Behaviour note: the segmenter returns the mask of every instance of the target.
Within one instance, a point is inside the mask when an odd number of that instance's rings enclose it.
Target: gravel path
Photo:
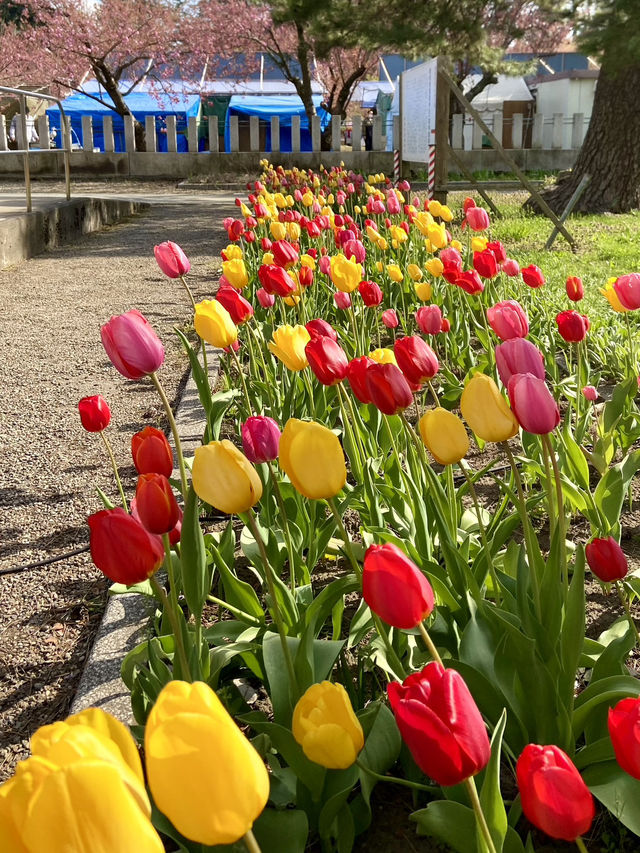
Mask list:
[[[185,199],[177,193],[172,203],[165,194],[146,214],[0,273],[0,446],[2,453],[0,484],[0,571],[62,555],[88,544],[87,515],[102,508],[93,488],[98,485],[117,502],[117,493],[99,436],[87,434],[80,425],[76,402],[85,395],[101,393],[112,406],[112,423],[108,431],[130,495],[133,489],[135,472],[130,461],[130,436],[145,424],[165,426],[160,405],[149,381],[128,382],[111,366],[100,343],[99,327],[111,316],[136,307],[150,320],[166,346],[166,361],[159,373],[170,400],[176,399],[187,371],[187,360],[172,329],[189,321],[190,309],[181,284],[170,282],[160,273],[153,256],[153,245],[169,238],[180,244],[193,262],[189,280],[197,299],[210,296],[217,280],[214,260],[225,242],[219,220],[235,211],[226,193],[216,201]],[[37,727],[63,716],[67,711],[103,608],[107,585],[86,552],[36,569],[0,576],[0,781],[10,775],[16,762],[27,755],[29,736]],[[136,186],[136,195],[152,195],[169,188]]]

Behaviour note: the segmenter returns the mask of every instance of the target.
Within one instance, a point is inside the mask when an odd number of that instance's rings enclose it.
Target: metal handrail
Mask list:
[[[29,156],[31,152],[28,146],[26,116],[26,97],[53,102],[57,104],[61,114],[62,146],[64,161],[66,199],[70,200],[71,195],[70,180],[70,154],[71,146],[70,135],[68,131],[68,122],[60,99],[53,96],[17,88],[0,86],[0,93],[15,94],[19,96],[21,115],[21,129],[23,141],[27,148],[9,152],[0,152],[0,153],[22,153],[26,195],[27,212],[32,212],[31,182]],[[56,153],[58,149],[39,149],[39,153]]]

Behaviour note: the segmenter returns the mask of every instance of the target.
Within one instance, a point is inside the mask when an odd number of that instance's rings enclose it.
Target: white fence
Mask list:
[[[528,148],[542,150],[575,150],[580,148],[591,118],[583,113],[568,115],[557,113],[552,116],[536,114],[531,117],[516,113],[507,118],[497,111],[482,116],[484,121],[505,148],[516,149]],[[482,129],[471,116],[460,114],[453,114],[451,125],[451,145],[454,149],[468,151],[491,147]]]

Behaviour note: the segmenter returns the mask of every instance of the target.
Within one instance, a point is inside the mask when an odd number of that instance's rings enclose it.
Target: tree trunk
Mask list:
[[[114,105],[115,112],[122,116],[130,115],[133,116],[125,101],[123,96],[119,88],[118,82],[109,69],[104,63],[100,62],[93,63],[93,69],[96,79],[104,88],[110,97]],[[136,151],[145,151],[146,147],[144,127],[134,117],[134,127]]]
[[[543,194],[544,199],[557,214],[561,213],[584,175],[590,175],[590,182],[575,208],[576,212],[589,213],[609,212],[622,213],[640,207],[640,61],[616,74],[610,73],[605,54],[597,85],[589,128],[573,169],[568,177]],[[535,199],[531,198],[524,204],[528,209],[537,210]]]

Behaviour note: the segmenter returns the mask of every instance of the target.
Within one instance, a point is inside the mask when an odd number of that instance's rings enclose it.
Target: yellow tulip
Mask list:
[[[280,240],[285,239],[286,235],[286,228],[285,224],[278,221],[273,221],[270,225],[270,233],[274,240]]]
[[[469,439],[463,423],[455,414],[441,407],[427,410],[419,422],[419,429],[423,442],[434,458],[439,464],[448,465],[458,462],[465,456],[469,449]]]
[[[375,265],[376,270],[378,273],[382,273],[384,268],[384,266],[382,262],[381,261],[377,261]]]
[[[446,222],[451,222],[453,219],[453,213],[447,205],[441,205],[439,217]]]
[[[333,193],[329,193],[326,199],[327,204],[329,205],[333,205],[335,201],[335,199]]]
[[[228,260],[239,259],[243,257],[243,252],[241,247],[236,243],[230,243],[223,250],[225,255]]]
[[[228,347],[237,340],[237,329],[229,313],[220,302],[213,300],[205,300],[196,304],[194,323],[197,334],[208,343],[215,347],[222,348]]]
[[[192,469],[192,479],[194,491],[202,500],[226,514],[237,514],[245,512],[259,501],[262,495],[262,484],[256,470],[242,452],[226,439],[221,441],[213,441],[196,449]]]
[[[406,231],[398,225],[393,225],[389,228],[389,232],[393,240],[400,244],[404,242],[408,239],[408,235]]]
[[[448,238],[444,224],[437,224],[435,223],[428,227],[428,237],[433,249],[440,249],[445,247],[448,242]]]
[[[291,418],[286,424],[281,436],[279,447],[279,461],[282,468],[288,476],[296,490],[309,499],[328,499],[334,497],[346,484],[346,468],[344,454],[338,438],[332,431],[318,423]]]
[[[303,695],[295,706],[292,723],[292,731],[295,739],[302,747],[304,753],[309,760],[329,769],[345,769],[353,765],[364,744],[364,736],[362,728],[354,712],[345,689],[342,685],[324,681],[321,683],[312,685]]]
[[[303,194],[302,198],[302,202],[304,206],[309,207],[313,206],[314,198],[313,194],[309,190]]]
[[[384,237],[380,236],[377,242],[377,246],[380,250],[384,252],[388,249],[388,242]]]
[[[422,301],[427,302],[431,299],[432,295],[432,287],[429,281],[423,281],[421,282],[416,282],[414,285],[415,292],[418,298]]]
[[[305,348],[310,339],[310,334],[304,326],[300,325],[293,326],[284,324],[273,331],[272,340],[268,344],[269,350],[292,371],[298,371],[304,369],[308,364]]]
[[[395,264],[387,264],[386,269],[387,273],[392,281],[398,283],[403,281],[404,276],[399,266]]]
[[[309,268],[314,271],[315,271],[317,265],[315,259],[311,255],[307,254],[302,254],[300,257],[300,262],[301,266],[305,266]]]
[[[478,252],[483,251],[487,248],[488,241],[486,238],[476,236],[471,239],[471,248],[474,252]]]
[[[389,348],[379,348],[369,352],[369,357],[380,364],[397,364],[396,358],[393,350]]]
[[[460,241],[453,239],[450,244],[450,247],[455,248],[457,251],[462,252],[463,248],[462,244]]]
[[[248,276],[244,261],[241,257],[232,259],[222,262],[222,269],[223,275],[236,290],[242,290],[248,283]]]
[[[246,204],[242,203],[240,206],[240,211],[241,209],[242,215],[246,218],[252,216],[252,211]]]
[[[432,254],[436,251],[436,247],[432,246],[431,242],[428,238],[424,240],[424,245],[427,253]]]
[[[262,257],[262,264],[267,265],[272,265],[274,262],[274,257],[272,253],[270,252],[265,252]]]
[[[330,277],[337,289],[343,292],[350,293],[357,288],[362,279],[362,268],[360,264],[355,261],[349,260],[342,253],[331,257],[330,264]]]
[[[354,207],[354,211],[358,216],[361,212],[361,208],[359,205],[355,205]]]
[[[429,202],[428,209],[429,213],[434,217],[440,217],[442,207],[441,203],[434,199]]]
[[[419,211],[414,219],[414,223],[423,236],[426,237],[427,235],[429,226],[433,224],[434,221],[432,216],[428,212],[424,211]]]
[[[150,790],[159,809],[186,838],[204,845],[232,844],[242,838],[249,830],[266,805],[269,794],[269,775],[261,758],[230,716],[212,689],[201,681],[191,684],[172,680],[162,690],[149,715],[145,731],[145,756]]]
[[[617,279],[616,276],[608,279],[604,289],[600,289],[601,294],[605,297],[614,310],[619,313],[623,313],[628,310],[621,303],[618,296],[613,287],[614,284]]]
[[[477,372],[467,384],[461,396],[460,406],[462,414],[472,430],[478,437],[487,442],[503,442],[517,434],[519,428],[519,424],[493,379],[485,374]]]
[[[300,225],[296,222],[288,222],[286,225],[287,236],[290,241],[296,242],[300,238],[301,230]]]
[[[407,272],[412,280],[415,282],[419,282],[423,277],[423,273],[420,267],[414,263],[410,263],[407,268]]]
[[[442,274],[444,269],[444,265],[440,259],[435,257],[428,260],[425,264],[425,268],[432,276],[436,277],[440,277]]]
[[[286,207],[286,200],[284,195],[280,192],[274,194],[274,202],[278,208],[282,209]]]

